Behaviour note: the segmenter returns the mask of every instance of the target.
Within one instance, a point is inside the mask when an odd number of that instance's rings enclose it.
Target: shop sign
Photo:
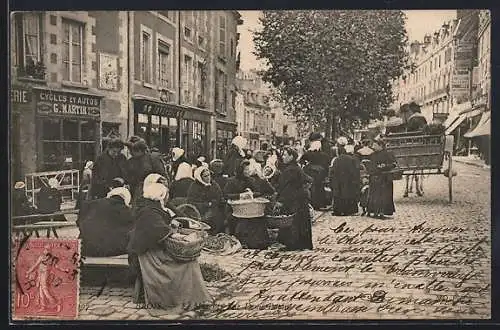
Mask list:
[[[31,94],[28,90],[21,87],[16,87],[12,86],[11,91],[11,102],[15,104],[26,104],[31,102]]]
[[[101,98],[97,96],[49,90],[38,90],[36,94],[37,106],[37,113],[40,114],[85,117],[96,117],[100,116],[100,106]]]
[[[452,76],[451,89],[454,90],[468,90],[469,88],[470,78],[469,74],[455,74]]]
[[[180,114],[182,110],[173,105],[167,104],[163,104],[146,100],[135,100],[136,107],[135,105],[136,112],[146,114],[161,116],[173,118],[177,118]]]

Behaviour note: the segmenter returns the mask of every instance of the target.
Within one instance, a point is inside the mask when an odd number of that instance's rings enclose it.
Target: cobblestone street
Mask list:
[[[151,316],[149,310],[138,308],[132,301],[132,288],[107,287],[99,294],[101,288],[84,286],[80,290],[80,320],[106,319],[110,320],[175,319],[359,319],[410,318],[423,319],[462,318],[490,318],[490,170],[463,164],[454,163],[459,176],[454,178],[454,202],[449,206],[447,179],[442,175],[426,177],[424,181],[425,196],[403,198],[404,181],[395,181],[395,194],[396,214],[391,218],[381,220],[358,216],[350,217],[334,217],[328,212],[318,214],[313,229],[314,250],[301,252],[280,252],[243,250],[235,255],[225,256],[202,255],[199,262],[216,263],[233,276],[208,285],[216,302],[211,308],[182,315]]]

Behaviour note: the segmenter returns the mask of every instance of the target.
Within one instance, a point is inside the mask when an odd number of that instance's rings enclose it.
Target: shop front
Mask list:
[[[237,125],[236,123],[228,122],[220,120],[216,120],[216,157],[223,160],[228,151],[233,139],[236,135]]]
[[[167,153],[174,147],[179,145],[182,119],[183,109],[176,105],[156,101],[137,97],[133,99],[134,107],[134,135],[144,138],[150,148],[158,148],[163,153]]]
[[[188,107],[186,107],[186,110],[183,114],[181,125],[181,143],[182,147],[186,152],[188,159],[194,160],[203,155],[207,160],[211,159],[210,144],[209,145],[211,112]]]
[[[81,169],[87,160],[96,160],[100,147],[100,130],[101,96],[56,90],[34,89],[34,95],[36,106],[36,134],[37,156],[37,171],[57,171],[65,169]]]
[[[31,86],[17,85],[11,85],[11,114],[9,127],[10,131],[10,149],[11,151],[10,158],[12,181],[22,180],[24,173],[36,170],[36,160],[34,160],[36,153],[36,147],[33,140],[35,133],[35,115],[33,109],[33,95]]]

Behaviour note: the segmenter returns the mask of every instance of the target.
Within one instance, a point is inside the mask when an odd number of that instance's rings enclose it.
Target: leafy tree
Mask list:
[[[254,39],[257,58],[265,60],[267,68],[261,72],[263,80],[272,84],[276,89],[278,100],[285,104],[285,109],[299,120],[315,123],[326,129],[327,137],[331,134],[335,135],[339,128],[335,123],[341,123],[343,128],[350,129],[352,124],[358,122],[365,123],[374,118],[380,118],[381,112],[393,102],[390,80],[401,75],[406,68],[408,55],[406,51],[407,34],[404,25],[405,16],[401,10],[308,10],[306,11],[264,11],[260,19],[262,30],[255,32]]]

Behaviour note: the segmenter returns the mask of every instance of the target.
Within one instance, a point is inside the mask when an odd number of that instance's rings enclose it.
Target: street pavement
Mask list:
[[[383,220],[360,216],[336,217],[327,212],[317,213],[313,231],[314,251],[287,252],[243,250],[234,255],[224,256],[202,254],[200,262],[217,264],[232,275],[222,280],[207,283],[214,300],[214,305],[186,314],[159,314],[132,303],[132,288],[81,286],[79,320],[123,320],[244,319],[488,319],[490,315],[490,259],[490,170],[455,162],[458,174],[454,179],[454,202],[449,206],[447,178],[441,175],[427,176],[424,180],[424,196],[419,197],[413,194],[403,199],[404,181],[396,181],[394,191],[396,210],[395,216]],[[64,236],[75,235],[69,230]]]

